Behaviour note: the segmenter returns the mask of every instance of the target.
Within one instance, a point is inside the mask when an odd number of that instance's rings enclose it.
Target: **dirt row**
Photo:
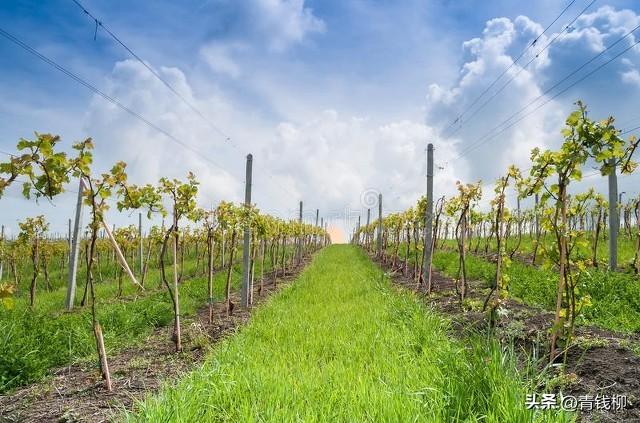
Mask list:
[[[575,344],[568,350],[566,370],[561,373],[560,366],[547,366],[549,346],[547,339],[554,317],[553,313],[509,298],[493,332],[503,344],[514,346],[521,362],[536,357],[541,372],[545,372],[554,391],[578,397],[582,395],[619,395],[627,397],[627,404],[624,410],[613,412],[591,410],[583,411],[578,418],[581,422],[640,422],[640,334],[627,335],[591,326],[577,327]],[[474,333],[486,333],[489,327],[488,314],[481,311],[483,301],[489,291],[481,281],[470,281],[466,304],[477,304],[472,308],[462,309],[455,287],[455,281],[437,272],[433,273],[433,287],[431,295],[427,295],[425,287],[417,285],[412,275],[404,275],[401,268],[391,268],[390,262],[377,261],[397,285],[417,292],[429,306],[451,318],[454,335],[464,337]]]
[[[182,323],[183,351],[177,354],[171,339],[173,326],[158,328],[141,343],[121,351],[108,358],[112,376],[113,392],[107,392],[101,379],[97,362],[89,361],[52,370],[46,380],[19,389],[8,395],[0,396],[0,423],[19,422],[101,422],[110,421],[125,409],[131,410],[137,401],[158,391],[162,384],[176,380],[202,363],[211,347],[240,328],[250,317],[252,311],[236,306],[231,316],[227,316],[225,303],[215,303],[213,324],[208,324],[208,307],[202,308],[196,316],[184,317]],[[258,293],[257,280],[254,289],[254,307],[266,300],[270,295],[296,278],[312,259],[306,258],[302,264],[284,274],[279,271],[276,279],[274,272],[266,273],[262,295]],[[231,299],[233,303],[240,304],[239,293],[233,292]]]

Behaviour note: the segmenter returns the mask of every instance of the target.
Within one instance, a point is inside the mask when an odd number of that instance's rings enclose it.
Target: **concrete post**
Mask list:
[[[72,224],[71,219],[68,219],[68,246],[69,252],[71,251],[72,247]]]
[[[143,261],[144,261],[143,254],[143,243],[142,222],[142,213],[139,213],[139,223],[138,227],[139,243],[138,247],[140,276],[142,277],[144,264]]]
[[[370,221],[371,210],[369,207],[367,210],[367,224],[366,222],[367,231],[365,235],[365,247],[368,249],[370,245],[369,229]]]
[[[4,225],[1,226],[0,235],[0,244],[3,243],[4,243],[5,229]],[[1,256],[0,258],[0,282],[2,281],[3,273],[3,269],[4,261],[3,263]]]
[[[244,229],[243,258],[243,275],[241,293],[241,305],[246,308],[248,308],[250,295],[249,291],[250,287],[251,266],[250,259],[250,249],[251,237],[250,226],[248,223]],[[250,208],[251,206],[252,167],[252,155],[248,153],[246,160],[245,194],[245,207]]]
[[[383,229],[382,218],[382,194],[379,194],[378,198],[378,202],[379,216],[378,223],[377,246],[377,253],[379,258],[383,257],[382,256],[382,233]]]
[[[78,259],[79,255],[82,220],[82,211],[83,193],[85,186],[84,181],[80,178],[76,206],[76,212],[69,256],[69,268],[67,292],[65,300],[65,307],[67,311],[72,311],[74,304],[76,288],[77,278]]]
[[[423,264],[423,268],[428,270],[432,252],[433,226],[433,206],[434,208],[433,198],[433,144],[429,142],[427,149],[427,206],[425,216],[425,232],[424,237],[425,241],[424,250],[425,251]]]
[[[301,233],[298,238],[297,260],[298,265],[300,265],[302,261],[303,239],[303,234]],[[299,203],[299,216],[298,221],[300,225],[302,224],[303,204],[302,200]]]
[[[315,227],[317,228],[319,223],[319,209],[316,209]],[[314,242],[314,248],[316,248],[318,243],[317,236],[318,235],[314,235],[313,244]]]
[[[618,195],[617,180],[615,159],[611,159],[610,164],[612,168],[608,178],[609,198],[609,268],[611,270],[617,270],[617,240],[619,225],[617,207]]]

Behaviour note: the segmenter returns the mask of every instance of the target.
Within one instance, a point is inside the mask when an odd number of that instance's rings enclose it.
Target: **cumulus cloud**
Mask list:
[[[280,164],[276,169],[278,173],[296,175],[298,192],[313,193],[310,203],[312,208],[318,205],[330,216],[334,216],[343,222],[345,228],[356,220],[358,215],[366,216],[366,208],[376,208],[375,196],[382,193],[385,213],[401,210],[412,205],[425,192],[425,149],[428,141],[437,142],[437,163],[442,164],[456,155],[456,145],[439,143],[435,130],[421,123],[405,120],[376,125],[367,118],[344,116],[333,110],[325,110],[314,120],[302,124],[282,123],[278,125],[276,138],[268,154],[268,160]],[[464,170],[456,170],[452,167],[439,166],[435,180],[441,194],[451,195],[455,189],[455,182],[460,175],[466,177]],[[367,200],[368,195],[374,196]]]
[[[492,182],[511,162],[527,169],[529,152],[534,147],[552,147],[560,142],[559,131],[575,100],[581,97],[599,113],[612,113],[605,107],[620,104],[608,99],[607,93],[620,88],[611,79],[611,74],[620,74],[622,82],[640,85],[640,75],[633,64],[638,62],[637,51],[630,52],[626,61],[612,62],[605,71],[592,76],[578,87],[555,99],[516,124],[508,125],[534,109],[554,94],[634,42],[635,38],[631,35],[611,53],[607,53],[582,72],[527,108],[536,99],[557,81],[638,25],[640,17],[630,10],[617,10],[607,5],[582,16],[564,33],[565,24],[559,23],[560,30],[542,35],[543,26],[524,16],[511,19],[502,17],[488,20],[481,36],[464,42],[465,62],[461,65],[459,79],[451,87],[433,83],[427,89],[426,123],[448,137],[445,142],[456,142],[470,162],[472,178]],[[505,120],[524,107],[524,112],[510,120]],[[531,46],[521,59],[517,58],[526,46]],[[504,73],[503,77],[491,87],[496,78]],[[490,87],[482,98],[477,99],[486,88]],[[498,132],[495,136],[484,136]]]
[[[263,36],[268,37],[268,43],[270,48],[277,51],[283,50],[292,44],[301,42],[307,34],[324,32],[326,28],[325,22],[314,15],[312,9],[305,6],[305,0],[251,0],[251,9],[256,19],[257,24]]]
[[[535,119],[525,119],[466,155],[459,155],[503,119],[541,95],[548,83],[551,69],[562,69],[563,57],[556,54],[572,46],[582,46],[582,59],[598,45],[592,40],[609,38],[620,31],[614,22],[626,25],[634,22],[627,14],[604,8],[580,21],[573,32],[552,45],[530,66],[523,67],[555,35],[540,36],[533,49],[515,65],[511,65],[521,50],[540,35],[543,27],[524,15],[514,19],[498,18],[488,21],[482,35],[462,43],[467,60],[460,66],[460,77],[453,86],[430,85],[427,90],[426,119],[422,123],[405,119],[385,122],[373,121],[364,113],[351,113],[328,108],[311,118],[274,120],[247,114],[221,92],[197,90],[179,68],[159,68],[159,72],[187,98],[238,139],[252,142],[239,144],[243,152],[254,152],[255,200],[263,210],[274,213],[286,211],[292,218],[298,200],[303,199],[309,210],[319,208],[349,221],[366,208],[361,202],[361,194],[370,190],[384,194],[386,212],[411,206],[425,190],[425,150],[427,141],[436,145],[436,190],[438,195],[452,195],[455,190],[455,180],[466,182],[483,179],[486,190],[511,162],[526,168],[532,147],[549,147],[558,141],[558,132],[572,101],[553,101],[534,115]],[[189,170],[195,171],[203,183],[203,203],[210,203],[216,199],[240,199],[242,192],[243,155],[211,136],[213,131],[136,62],[125,61],[116,64],[109,79],[109,92],[200,151],[231,170],[223,171],[209,163],[202,155],[182,149],[144,125],[101,101],[94,100],[85,124],[103,140],[109,139],[108,150],[131,162],[134,176],[146,179],[172,173],[179,177]],[[267,22],[270,16],[287,16],[296,23],[280,35],[290,43],[299,41],[306,31],[321,31],[302,2],[261,1]],[[507,73],[495,89],[512,77],[509,86],[487,105],[476,119],[466,121],[463,115],[463,130],[447,138],[442,133],[451,116],[460,115],[495,78],[507,69]],[[211,44],[201,50],[201,57],[215,70],[233,77],[241,76],[241,69],[232,56],[248,47],[243,44]],[[636,83],[638,75],[631,59],[624,64],[623,81]],[[113,140],[113,128],[118,128],[117,139]],[[598,27],[586,27],[589,21]]]
[[[221,74],[227,75],[233,78],[238,78],[241,74],[241,65],[234,59],[234,54],[247,50],[247,46],[245,43],[237,42],[230,42],[226,43],[218,42],[212,42],[201,48],[200,55],[212,70]]]
[[[463,47],[470,53],[470,60],[462,65],[460,78],[456,85],[447,88],[434,84],[429,87],[427,94],[427,124],[436,127],[450,137],[445,143],[455,142],[463,153],[477,145],[481,147],[468,151],[472,177],[492,180],[500,176],[495,170],[504,169],[511,163],[526,164],[529,150],[534,146],[547,146],[550,134],[534,122],[526,121],[486,143],[482,143],[482,137],[499,124],[501,118],[508,116],[540,95],[542,91],[533,70],[512,64],[517,56],[513,56],[513,46],[527,45],[542,32],[541,26],[522,16],[512,21],[506,18],[493,19],[488,22],[481,38],[475,38],[464,43]],[[543,120],[558,119],[558,110],[553,105],[545,110]],[[478,101],[481,94],[502,72],[506,72],[501,80]],[[504,85],[504,89],[493,100],[488,99]],[[452,118],[458,116],[458,124],[449,128]],[[460,162],[454,161],[448,165],[459,169]],[[457,133],[455,128],[461,123],[464,130]],[[545,38],[541,36],[538,42],[544,43]],[[528,61],[525,57],[519,64]]]
[[[636,69],[632,69],[622,73],[621,76],[623,82],[640,87],[640,72]]]
[[[263,211],[293,218],[298,200],[304,200],[307,210],[322,209],[323,215],[345,230],[366,207],[360,199],[367,190],[383,193],[388,202],[385,211],[397,210],[412,205],[424,191],[425,181],[424,156],[427,141],[438,141],[436,131],[422,123],[405,120],[377,125],[367,118],[326,110],[306,122],[281,121],[277,123],[253,122],[248,125],[246,114],[217,92],[204,97],[193,97],[193,88],[180,70],[173,68],[158,68],[158,72],[193,104],[213,119],[228,126],[225,130],[237,135],[239,150],[249,148],[254,155],[254,200]],[[94,99],[85,119],[85,126],[95,139],[97,166],[104,170],[112,164],[107,160],[115,157],[129,163],[130,178],[137,183],[155,182],[161,176],[184,178],[187,171],[193,171],[201,182],[200,205],[211,205],[222,199],[240,201],[243,193],[243,154],[213,137],[211,128],[178,100],[138,62],[124,61],[116,64],[108,80],[107,93],[134,107],[136,111],[198,151],[194,152],[184,148],[148,126],[99,98]],[[453,192],[455,180],[465,173],[450,167],[437,171],[436,183],[449,195]],[[456,155],[456,144],[438,143],[438,164]],[[227,171],[212,165],[207,159],[215,160]],[[241,127],[248,127],[254,132],[243,132]],[[249,145],[243,140],[260,140]]]
[[[480,35],[463,42],[455,55],[461,64],[452,70],[458,77],[451,83],[432,84],[429,75],[416,90],[425,93],[424,118],[371,118],[388,98],[371,97],[370,104],[353,111],[340,102],[351,83],[361,83],[361,74],[346,75],[337,96],[320,77],[304,79],[295,72],[284,73],[281,69],[298,69],[283,51],[303,43],[310,35],[323,33],[328,27],[302,0],[247,0],[240,6],[244,24],[243,31],[232,32],[229,37],[202,43],[199,60],[218,75],[228,75],[242,90],[222,90],[190,69],[153,65],[156,71],[230,137],[232,142],[201,119],[137,62],[125,60],[114,65],[101,88],[196,150],[186,149],[101,98],[93,99],[83,121],[87,134],[95,137],[97,168],[106,170],[116,158],[128,162],[132,179],[139,183],[154,182],[161,176],[182,177],[191,169],[202,183],[200,203],[207,206],[222,199],[239,201],[243,195],[245,153],[254,153],[254,200],[263,211],[293,218],[298,200],[304,200],[306,210],[321,209],[323,215],[351,223],[365,208],[360,197],[369,190],[383,193],[386,213],[411,206],[425,190],[425,149],[428,142],[435,144],[436,196],[454,194],[456,181],[472,182],[482,178],[485,193],[512,162],[526,169],[532,147],[551,147],[560,143],[559,130],[575,99],[584,98],[597,119],[619,110],[635,115],[632,99],[627,100],[628,83],[640,86],[639,57],[635,50],[609,67],[494,138],[490,137],[476,149],[468,149],[502,121],[542,94],[552,84],[640,23],[639,17],[634,12],[605,7],[586,14],[544,51],[544,47],[559,34],[553,30],[537,39],[535,45],[512,67],[520,52],[542,33],[544,26],[525,16],[489,19]],[[475,116],[462,114],[498,76],[506,71],[502,80],[490,89],[485,99],[495,94],[508,79],[514,79]],[[282,66],[257,70],[247,66],[276,57]],[[443,133],[456,117],[461,117],[460,123]],[[631,37],[618,47],[627,47],[635,38]],[[362,89],[355,94],[365,97],[371,93]]]
[[[139,183],[155,183],[161,176],[185,178],[187,171],[196,172],[202,184],[202,204],[210,204],[214,199],[227,198],[236,199],[240,197],[240,184],[236,175],[241,173],[242,160],[235,160],[238,165],[228,170],[221,169],[223,163],[234,163],[229,160],[234,152],[226,145],[223,137],[215,133],[212,128],[174,95],[140,63],[130,60],[117,62],[107,81],[107,93],[120,101],[177,139],[173,140],[99,97],[93,99],[84,122],[86,132],[92,136],[97,144],[95,154],[98,168],[106,169],[111,165],[106,158],[122,160],[128,163],[131,179]],[[207,114],[223,121],[231,112],[230,106],[219,96],[214,94],[205,99],[195,98],[183,72],[179,69],[163,67],[155,70],[188,101],[200,110],[207,110]]]

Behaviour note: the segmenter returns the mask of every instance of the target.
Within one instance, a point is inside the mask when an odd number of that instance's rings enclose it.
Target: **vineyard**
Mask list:
[[[639,116],[633,116],[640,83],[640,12],[635,2],[596,0],[553,2],[437,2],[312,2],[308,0],[108,2],[59,0],[48,2],[6,2],[0,9],[1,88],[0,137],[0,422],[379,422],[570,423],[640,422],[640,263]]]
[[[199,184],[191,173],[185,181],[161,179],[157,185],[138,186],[127,183],[126,164],[121,162],[114,165],[110,173],[93,176],[91,170],[93,144],[90,139],[75,145],[76,157],[70,157],[59,151],[60,137],[38,133],[35,141],[21,140],[11,161],[0,164],[0,170],[7,176],[0,179],[0,187],[4,190],[17,180],[24,180],[23,196],[51,199],[62,192],[72,176],[82,181],[81,201],[89,208],[91,218],[82,241],[53,239],[48,235],[48,224],[44,216],[27,218],[19,224],[20,231],[16,239],[1,239],[0,291],[2,299],[0,361],[0,391],[4,392],[42,379],[51,368],[76,362],[97,354],[101,374],[107,391],[113,390],[107,354],[143,340],[156,327],[171,325],[172,331],[169,339],[178,353],[183,349],[181,319],[205,307],[209,325],[213,322],[215,301],[223,302],[225,315],[231,316],[237,304],[232,301],[232,291],[238,287],[241,263],[238,259],[242,232],[251,231],[249,258],[249,303],[253,303],[253,294],[262,296],[268,275],[272,285],[302,263],[302,259],[328,242],[326,232],[317,226],[295,221],[289,222],[262,214],[254,207],[223,202],[209,210],[197,207],[195,201]],[[110,229],[104,218],[109,198],[115,198],[119,209],[144,209],[148,217],[156,213],[166,216],[163,200],[171,206],[171,225],[152,226],[146,236],[135,226]],[[66,285],[67,273],[70,281],[81,280],[78,291]],[[64,307],[70,291],[72,300]],[[131,270],[138,263],[139,273]]]
[[[508,343],[519,342],[526,360],[543,356],[551,366],[561,369],[551,378],[571,392],[589,394],[588,379],[606,378],[632,398],[637,398],[640,318],[640,196],[623,202],[610,203],[592,188],[585,192],[570,192],[571,181],[580,181],[587,162],[595,163],[604,177],[619,170],[624,174],[633,172],[637,166],[632,157],[640,142],[634,137],[623,140],[613,125],[613,117],[599,122],[589,120],[585,107],[578,101],[578,109],[567,118],[563,145],[556,151],[534,149],[531,153],[532,166],[527,174],[512,165],[496,182],[490,208],[486,213],[477,209],[483,193],[481,183],[457,183],[458,195],[452,198],[421,198],[415,206],[354,230],[352,242],[365,248],[386,268],[401,275],[404,284],[425,295],[431,304],[455,315],[464,326],[481,327]],[[586,367],[599,362],[606,368],[607,360],[619,362],[622,375],[613,377],[604,373],[587,374]],[[598,348],[614,346],[620,354],[597,360]],[[518,207],[509,210],[506,203],[507,190],[514,190]],[[535,196],[535,207],[521,210],[521,200]]]
[[[457,183],[457,197],[421,198],[413,208],[384,216],[354,230],[350,247],[332,247],[317,253],[331,242],[324,225],[304,223],[301,218],[289,221],[263,214],[252,204],[223,202],[208,210],[197,206],[199,183],[192,173],[184,180],[161,178],[157,184],[129,184],[126,164],[118,161],[107,174],[92,174],[93,140],[74,144],[72,155],[61,150],[61,137],[39,133],[34,140],[21,140],[9,161],[0,164],[2,191],[21,181],[25,198],[54,199],[74,177],[80,180],[79,207],[88,207],[90,219],[82,236],[52,237],[45,215],[29,217],[20,222],[18,236],[1,241],[2,294],[0,376],[3,405],[14,419],[54,418],[50,408],[55,396],[38,394],[39,384],[68,383],[72,374],[91,385],[98,404],[101,390],[116,396],[125,391],[126,420],[246,420],[256,413],[271,421],[297,418],[351,420],[363,415],[374,420],[405,419],[421,414],[428,420],[465,420],[482,416],[492,421],[571,421],[571,413],[552,409],[542,412],[523,407],[522,399],[531,392],[558,391],[585,396],[603,374],[586,372],[588,359],[610,366],[610,372],[625,372],[615,383],[633,405],[637,399],[640,355],[640,284],[640,197],[611,207],[593,188],[583,193],[569,191],[589,159],[599,163],[601,173],[635,171],[636,138],[621,139],[611,121],[591,122],[582,104],[568,119],[560,151],[532,151],[532,165],[528,175],[512,165],[496,183],[490,211],[478,210],[482,185]],[[160,389],[162,379],[175,378],[203,360],[205,366],[142,402],[132,402],[129,385],[136,372],[125,364],[150,355],[177,356],[177,361],[145,362],[147,366],[165,366],[156,379],[142,381]],[[280,285],[289,287],[253,316],[247,329],[217,346],[217,339],[247,321],[250,307],[278,289]],[[121,211],[138,211],[138,226],[109,227],[105,217],[111,203]],[[142,232],[143,217],[162,216],[162,224]],[[620,265],[611,268],[611,236],[616,242]],[[76,398],[70,402],[85,419],[88,407]],[[535,208],[520,209],[520,200],[535,195]],[[507,207],[508,189],[517,193],[517,209]],[[273,406],[284,401],[298,405],[283,409]],[[407,403],[409,392],[424,399]],[[91,382],[96,370],[103,384]],[[312,264],[295,279],[312,256]],[[635,408],[624,410],[631,419]],[[110,357],[118,364],[114,374]],[[624,360],[624,369],[613,367]],[[211,360],[204,352],[212,348]]]

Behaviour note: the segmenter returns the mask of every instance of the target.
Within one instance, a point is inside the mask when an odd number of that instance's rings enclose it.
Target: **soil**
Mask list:
[[[183,351],[177,354],[171,338],[173,330],[172,326],[159,328],[140,344],[127,348],[108,358],[113,388],[112,392],[107,391],[101,378],[97,362],[85,362],[51,370],[50,375],[46,380],[21,388],[7,395],[0,396],[0,423],[27,422],[110,422],[125,410],[130,410],[146,396],[158,391],[163,384],[174,381],[203,362],[208,352],[217,342],[231,335],[249,319],[252,310],[278,289],[297,277],[311,259],[307,257],[302,264],[283,275],[279,271],[276,279],[273,272],[265,273],[264,289],[261,296],[258,292],[258,279],[254,285],[254,308],[247,310],[236,306],[231,317],[227,315],[224,302],[214,304],[214,321],[208,324],[208,308],[204,307],[194,316],[182,318]],[[234,292],[230,300],[236,304],[240,303],[239,293]]]
[[[170,383],[202,363],[211,347],[227,336],[231,335],[250,318],[250,311],[236,307],[232,316],[227,316],[223,302],[214,307],[214,322],[209,326],[207,307],[200,310],[197,316],[183,319],[183,352],[176,353],[171,339],[172,327],[157,328],[142,344],[128,348],[109,358],[113,387],[113,392],[106,392],[95,362],[80,363],[52,370],[47,380],[21,388],[8,395],[0,396],[0,423],[17,422],[102,422],[112,420],[125,409],[131,410],[136,402],[157,391],[165,383]],[[640,338],[640,334],[626,335],[594,327],[578,327],[576,333],[578,340],[568,352],[566,369],[560,377],[559,366],[548,369],[549,375],[557,382],[556,391],[560,390],[566,395],[622,395],[627,397],[626,409],[617,412],[587,411],[579,413],[578,422],[640,422]],[[434,271],[432,294],[427,296],[423,286],[417,289],[413,278],[402,274],[399,269],[391,269],[388,263],[381,263],[396,284],[406,289],[416,290],[427,304],[451,318],[453,334],[459,337],[467,336],[469,332],[486,331],[488,326],[486,313],[481,313],[482,303],[488,291],[480,281],[470,281],[467,299],[471,307],[461,308],[454,281]],[[505,304],[506,315],[501,316],[495,330],[496,336],[506,344],[514,344],[523,362],[535,349],[541,355],[548,350],[548,345],[544,343],[553,320],[553,313],[509,299]],[[256,285],[253,297],[257,306],[275,291],[273,274],[266,274],[263,296],[258,295]],[[307,263],[277,278],[279,288],[294,279],[304,267]],[[239,303],[238,293],[233,293],[232,302]],[[548,360],[539,359],[541,370]]]
[[[500,316],[494,331],[495,335],[506,345],[514,345],[521,363],[530,360],[535,351],[541,372],[546,371],[553,383],[553,391],[577,397],[584,395],[625,396],[627,403],[625,409],[616,411],[587,410],[578,412],[578,422],[640,422],[640,333],[628,335],[590,326],[576,327],[576,339],[573,345],[567,352],[566,366],[562,372],[561,365],[547,366],[549,345],[546,340],[554,319],[554,314],[545,310],[508,298],[503,307],[506,314]],[[436,272],[432,273],[432,295],[427,295],[425,285],[418,287],[413,277],[402,273],[401,269],[392,269],[390,264],[378,261],[398,286],[416,291],[430,306],[451,318],[454,336],[465,337],[471,332],[487,332],[489,325],[488,313],[482,313],[483,302],[489,291],[482,281],[470,281],[464,310],[462,309],[454,280]]]

